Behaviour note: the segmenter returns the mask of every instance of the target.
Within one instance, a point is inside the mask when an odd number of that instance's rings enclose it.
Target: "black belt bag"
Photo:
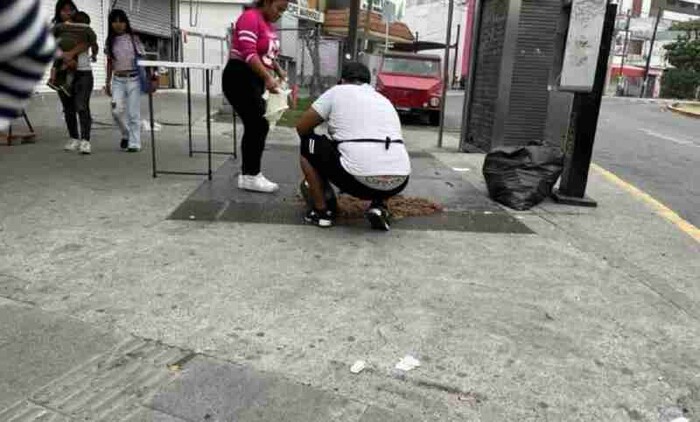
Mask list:
[[[365,139],[343,140],[334,140],[333,142],[337,145],[343,143],[375,143],[384,144],[387,151],[392,143],[399,144],[404,144],[404,140],[393,140],[389,137],[387,137],[383,140],[377,139]]]

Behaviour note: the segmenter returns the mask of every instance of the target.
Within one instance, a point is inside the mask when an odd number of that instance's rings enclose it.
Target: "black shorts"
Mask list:
[[[388,191],[384,191],[371,188],[358,181],[354,176],[347,172],[340,162],[341,155],[335,143],[325,135],[318,135],[315,134],[307,136],[301,138],[301,154],[314,168],[324,179],[329,181],[334,185],[342,192],[363,200],[385,200],[398,194],[404,190],[408,183],[408,176],[404,183],[398,187]]]

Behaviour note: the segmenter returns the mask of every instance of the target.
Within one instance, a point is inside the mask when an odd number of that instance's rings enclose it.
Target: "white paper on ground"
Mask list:
[[[358,374],[363,371],[366,367],[366,362],[361,360],[357,360],[352,366],[350,370],[353,374]]]
[[[420,366],[420,361],[412,356],[408,355],[403,358],[396,364],[395,368],[402,371],[410,371]]]

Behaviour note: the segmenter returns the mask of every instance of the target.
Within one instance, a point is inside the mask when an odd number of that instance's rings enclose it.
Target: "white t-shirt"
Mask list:
[[[403,140],[400,119],[394,107],[385,97],[378,93],[369,85],[344,84],[333,87],[316,100],[312,107],[328,125],[330,137],[336,141],[369,140],[384,140],[388,137],[394,140]],[[385,143],[343,142],[337,146],[341,156],[341,163],[347,172],[355,176],[408,176],[411,171],[410,160],[405,146],[400,143],[391,143],[387,150]]]
[[[84,52],[78,55],[78,63],[77,70],[80,71],[91,71],[92,69],[91,57],[89,53],[88,52]]]

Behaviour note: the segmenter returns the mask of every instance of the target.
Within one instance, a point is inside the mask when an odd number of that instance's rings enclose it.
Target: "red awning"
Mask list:
[[[614,77],[620,76],[621,74],[627,77],[644,77],[645,69],[641,67],[625,65],[623,70],[620,65],[613,65],[611,68],[611,75]]]

